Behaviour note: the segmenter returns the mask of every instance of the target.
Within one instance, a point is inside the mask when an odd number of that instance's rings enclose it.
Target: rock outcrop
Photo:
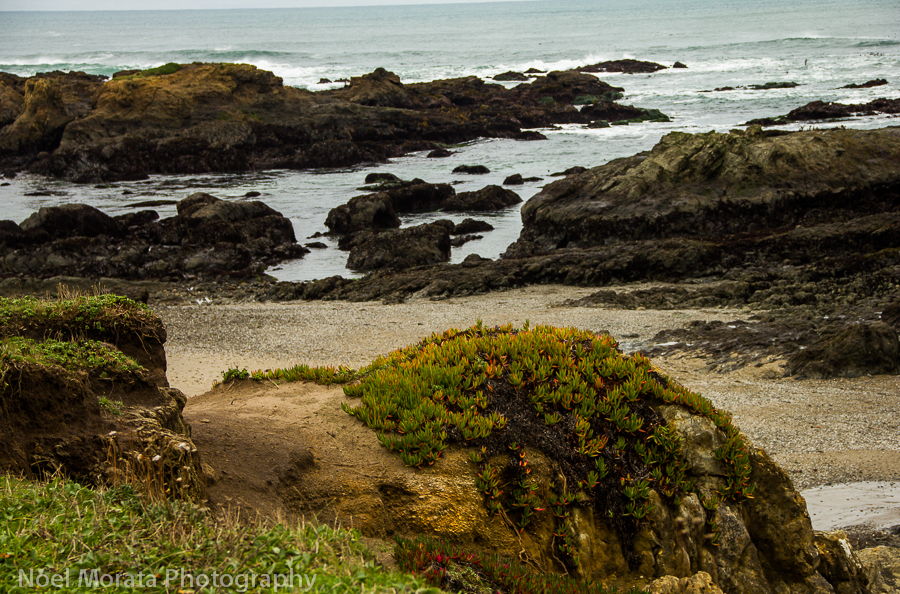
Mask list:
[[[900,374],[900,344],[896,330],[884,323],[872,323],[852,324],[824,334],[809,347],[793,354],[787,361],[786,374],[795,376],[799,379],[810,378],[857,377],[865,375],[888,374]]]
[[[363,231],[352,236],[345,246],[349,251],[347,265],[350,269],[364,271],[379,269],[393,269],[400,270],[412,267],[438,264],[449,260],[451,247],[449,232],[454,228],[451,221],[440,222],[425,224],[393,231],[374,232],[370,231]]]
[[[370,74],[352,78],[346,87],[315,92],[284,86],[280,77],[246,64],[194,64],[163,69],[119,73],[111,80],[82,73],[47,72],[27,79],[5,74],[0,75],[0,168],[13,171],[26,170],[85,183],[142,178],[151,173],[167,174],[350,166],[362,162],[380,162],[407,153],[485,137],[540,139],[540,134],[522,129],[574,122],[587,123],[572,103],[579,95],[613,99],[621,90],[600,81],[594,76],[575,72],[555,72],[511,89],[473,77],[404,85],[396,75],[381,68]]]
[[[651,73],[667,68],[666,66],[657,63],[632,59],[624,59],[620,60],[607,61],[587,66],[578,67],[577,70],[581,72],[595,73],[608,72],[637,73]]]
[[[187,399],[179,390],[168,387],[165,374],[166,364],[163,346],[167,336],[160,320],[141,305],[117,296],[81,297],[45,306],[33,299],[25,309],[4,298],[1,303],[7,313],[0,328],[0,339],[7,340],[62,341],[51,348],[59,352],[89,349],[98,354],[85,365],[76,364],[74,355],[63,363],[33,362],[21,357],[17,347],[10,349],[0,364],[4,380],[0,395],[0,469],[42,479],[60,473],[89,485],[113,485],[128,482],[141,484],[151,495],[201,501],[207,490],[198,452],[190,437],[190,428],[181,415]],[[105,362],[129,356],[138,366],[122,370]],[[43,310],[54,315],[39,315]],[[85,337],[74,341],[74,335]]]
[[[348,386],[347,391],[364,399],[346,398],[339,389],[243,382],[221,388],[191,401],[188,417],[210,419],[198,441],[217,453],[235,445],[222,435],[270,409],[276,397],[294,416],[272,419],[266,443],[241,442],[248,460],[263,450],[274,458],[259,480],[222,458],[213,495],[229,496],[238,485],[247,490],[266,478],[270,486],[263,489],[266,505],[331,521],[350,521],[368,537],[426,535],[467,547],[525,559],[542,571],[561,571],[626,589],[635,586],[657,592],[701,592],[796,594],[839,592],[863,594],[864,576],[858,571],[848,578],[855,557],[837,550],[813,532],[805,504],[788,477],[765,453],[741,441],[721,423],[726,417],[714,409],[702,414],[688,391],[671,403],[656,399],[648,385],[668,381],[654,371],[641,386],[648,391],[627,406],[658,435],[656,448],[674,439],[669,469],[638,475],[649,457],[631,456],[634,435],[622,430],[602,440],[600,455],[612,477],[595,476],[573,482],[571,473],[584,459],[577,449],[591,446],[593,437],[561,449],[559,437],[586,429],[584,417],[577,428],[561,404],[544,400],[544,415],[522,414],[533,405],[539,380],[528,380],[512,391],[506,375],[520,360],[512,357],[486,364],[504,370],[489,378],[470,431],[479,418],[496,421],[488,433],[468,438],[459,418],[436,434],[443,448],[427,462],[421,457],[428,447],[397,433],[398,423],[413,423],[398,407],[394,424],[376,432],[360,422],[348,422],[342,412],[367,409],[367,387],[380,385],[376,376],[392,368],[394,359],[381,359],[359,386]],[[396,359],[396,369],[417,369],[418,357],[436,357],[422,369],[427,375],[426,399],[435,394],[437,404],[456,397],[438,357],[452,338],[448,333]],[[414,408],[416,379],[379,396],[374,391],[369,402],[375,412],[382,401],[396,399]],[[606,505],[615,508],[619,498],[638,504],[639,521],[624,512],[602,513]],[[675,497],[663,475],[680,467],[678,483],[692,489]],[[728,463],[747,468],[745,482],[735,485]],[[601,419],[588,422],[596,437],[608,436]],[[317,421],[298,427],[294,421],[300,413]],[[489,507],[501,503],[507,515],[492,514]],[[541,438],[524,441],[528,431],[540,431]],[[582,371],[592,347],[584,344]],[[379,417],[353,413],[376,424]],[[746,488],[753,498],[733,496]],[[328,437],[340,425],[341,439]],[[355,462],[348,462],[346,451],[355,452]],[[550,340],[543,346],[557,357]]]
[[[283,260],[300,257],[309,251],[297,244],[291,221],[260,201],[227,201],[199,192],[177,203],[177,216],[159,220],[156,211],[143,211],[111,217],[92,207],[81,204],[42,208],[19,225],[7,220],[0,229],[0,276],[21,275],[42,278],[63,275],[133,279],[178,280],[188,278],[245,277],[261,274],[267,266]]]
[[[694,242],[698,249],[720,251],[729,244],[742,244],[738,257],[745,261],[768,251],[771,261],[783,255],[797,264],[849,251],[845,241],[863,241],[868,245],[858,247],[869,253],[896,245],[892,222],[900,203],[900,173],[895,164],[900,156],[900,132],[893,129],[869,131],[847,130],[817,131],[767,135],[759,127],[727,134],[711,133],[693,135],[677,132],[666,135],[651,151],[604,165],[550,184],[522,206],[523,230],[519,239],[507,252],[509,256],[532,255],[566,247],[586,248],[641,241],[679,238]],[[731,254],[721,253],[721,262],[726,266]],[[885,229],[874,233],[873,225]]]
[[[795,122],[840,120],[852,117],[869,116],[880,114],[895,114],[900,113],[900,99],[879,98],[864,104],[844,104],[832,102],[814,101],[793,110],[785,115],[751,120],[744,125],[752,125],[771,126],[791,123]]]

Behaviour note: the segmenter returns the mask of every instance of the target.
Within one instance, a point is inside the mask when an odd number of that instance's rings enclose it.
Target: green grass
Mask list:
[[[291,575],[297,591],[354,592],[440,592],[426,587],[424,580],[378,567],[357,532],[307,523],[288,526],[281,524],[243,523],[227,518],[216,520],[209,510],[181,502],[149,502],[128,486],[98,492],[61,479],[42,484],[8,476],[0,478],[0,591],[13,594],[49,591],[64,593],[80,593],[97,590],[113,593],[139,593],[284,592]]]
[[[74,342],[51,339],[40,341],[18,337],[0,338],[0,369],[5,370],[8,366],[24,363],[59,366],[70,371],[86,370],[104,377],[124,374],[133,371],[141,371],[143,367],[120,351],[98,341],[88,340]]]
[[[279,369],[258,370],[251,372],[244,368],[231,368],[223,372],[223,382],[249,379],[259,381],[288,382],[306,381],[313,382],[323,385],[344,384],[357,379],[357,372],[345,366],[333,366],[313,367],[303,364],[299,364],[294,367]]]
[[[88,333],[112,337],[129,334],[141,337],[161,337],[164,328],[158,317],[145,305],[122,296],[106,294],[98,295],[73,295],[62,291],[58,299],[41,299],[31,296],[14,299],[0,297],[0,336],[26,336],[30,333],[38,332],[42,336],[60,339],[70,339],[80,337]]]

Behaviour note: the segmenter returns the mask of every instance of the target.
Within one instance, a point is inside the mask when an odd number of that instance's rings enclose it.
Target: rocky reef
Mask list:
[[[681,284],[685,294],[668,297],[685,304],[702,296],[708,304],[749,305],[765,309],[804,304],[825,309],[853,304],[886,305],[898,295],[898,208],[900,204],[900,132],[896,129],[768,132],[758,127],[726,133],[667,134],[652,150],[571,175],[549,184],[522,207],[523,231],[498,261],[474,261],[441,267],[439,277],[424,270],[393,275],[378,273],[356,281],[335,282],[322,294],[323,281],[292,286],[277,285],[271,290],[300,298],[325,295],[343,299],[402,299],[416,293],[433,297],[462,295],[533,283],[556,283],[592,286],[649,281]],[[723,286],[703,285],[713,280],[725,282]]]
[[[116,295],[81,296],[70,295],[53,302],[28,297],[19,299],[0,298],[0,340],[4,349],[0,363],[0,470],[30,477],[45,478],[60,474],[93,486],[133,483],[142,485],[154,496],[201,501],[207,491],[198,451],[191,439],[191,429],[181,415],[187,399],[178,389],[167,387],[165,349],[166,332],[159,319],[143,305]]]
[[[879,98],[864,104],[845,104],[832,102],[814,101],[790,111],[787,115],[750,120],[745,125],[773,126],[798,122],[821,121],[838,121],[852,117],[869,116],[880,114],[895,114],[900,113],[900,99]],[[846,88],[860,88],[864,86],[879,86],[870,84],[875,81],[870,81],[864,85]]]
[[[76,204],[42,208],[18,225],[11,221],[0,221],[0,277],[23,276],[41,278],[65,275],[93,278],[108,277],[123,279],[183,280],[225,277],[244,278],[261,274],[267,266],[288,259],[301,257],[310,251],[297,244],[290,220],[261,202],[245,200],[233,201],[221,200],[209,194],[197,193],[177,202],[177,216],[159,220],[157,212],[148,210],[112,217],[88,205]]]
[[[573,105],[620,98],[622,89],[608,85],[592,75],[571,71],[549,73],[510,89],[473,77],[404,85],[396,75],[383,69],[351,79],[346,87],[315,93],[283,85],[281,78],[246,64],[194,64],[120,73],[111,80],[82,73],[47,72],[26,78],[0,72],[0,170],[36,172],[84,183],[140,179],[153,172],[162,174],[342,167],[364,162],[379,162],[413,151],[430,149],[483,137],[542,139],[541,134],[523,129],[563,123],[587,123],[591,120]]]

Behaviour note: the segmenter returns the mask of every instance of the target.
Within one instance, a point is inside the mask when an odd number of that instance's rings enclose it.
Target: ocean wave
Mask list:
[[[866,40],[857,42],[853,47],[884,47],[891,46],[900,45],[900,40],[882,39],[877,40]]]
[[[306,55],[293,52],[262,50],[253,50],[251,49],[245,50],[230,48],[214,49],[202,53],[207,53],[210,57],[210,61],[235,61],[239,60],[248,62],[252,62],[258,60],[276,60],[289,61],[306,58]]]

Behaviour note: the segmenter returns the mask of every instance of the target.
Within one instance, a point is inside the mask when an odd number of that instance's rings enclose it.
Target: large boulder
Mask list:
[[[449,260],[451,247],[448,226],[440,223],[430,223],[393,231],[378,232],[364,231],[353,236],[347,263],[349,269],[366,271],[384,268],[399,269],[442,263]]]
[[[521,198],[514,192],[496,185],[490,185],[477,191],[467,192],[461,192],[444,203],[443,210],[449,212],[474,211],[486,212],[500,210],[521,203]]]
[[[549,184],[522,207],[523,231],[512,253],[543,253],[562,247],[593,247],[645,239],[680,238],[705,239],[751,233],[761,241],[785,241],[791,236],[777,237],[787,229],[796,229],[792,234],[798,244],[818,226],[845,223],[832,230],[846,236],[846,220],[864,222],[864,217],[897,209],[900,173],[895,164],[900,157],[900,133],[897,129],[812,131],[770,136],[757,127],[725,134],[712,132],[694,135],[676,132],[665,135],[651,151],[619,160]],[[878,250],[891,245],[896,234],[881,232],[870,246]],[[818,256],[831,241],[821,239]],[[795,258],[806,257],[805,250],[795,251]]]
[[[804,502],[784,471],[740,434],[726,413],[652,368],[645,357],[619,354],[611,337],[566,328],[484,328],[479,325],[466,330],[449,330],[378,359],[342,391],[327,387],[247,382],[224,386],[189,403],[189,418],[209,419],[197,440],[217,453],[242,449],[241,459],[252,460],[265,450],[272,462],[257,476],[221,455],[213,496],[231,497],[237,485],[259,489],[260,502],[282,511],[316,515],[327,521],[350,521],[367,537],[426,535],[464,547],[527,559],[536,570],[562,572],[627,590],[632,587],[659,592],[723,591],[732,594],[803,594],[835,592],[822,569],[837,582],[848,584],[840,570],[843,559],[829,554],[826,569]],[[250,437],[234,442],[235,429],[266,418],[266,443]],[[283,418],[269,414],[274,398],[292,413]],[[297,424],[296,418],[316,418],[316,422]]]
[[[332,233],[345,234],[368,229],[383,229],[396,228],[400,226],[400,220],[392,204],[392,200],[385,192],[354,197],[345,204],[333,208],[326,217],[325,224]]]
[[[456,193],[452,186],[446,183],[433,184],[417,178],[408,182],[404,182],[393,188],[387,189],[384,193],[388,196],[393,207],[397,212],[406,213],[424,212],[437,210],[441,209],[446,202],[454,197]]]
[[[68,204],[60,206],[43,207],[25,219],[19,226],[24,231],[34,233],[42,233],[52,240],[78,236],[83,237],[95,237],[101,235],[115,237],[121,233],[122,229],[112,217],[91,206],[83,204]]]

